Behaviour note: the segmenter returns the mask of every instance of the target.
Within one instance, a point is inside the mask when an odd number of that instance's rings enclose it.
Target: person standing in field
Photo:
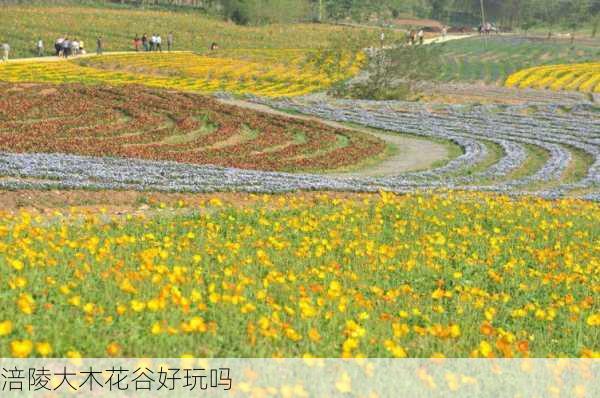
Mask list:
[[[97,55],[102,55],[103,51],[103,40],[101,36],[100,35],[97,39],[97,43],[96,52]]]
[[[4,43],[0,46],[2,50],[2,60],[3,62],[7,62],[9,58],[10,49],[10,45],[8,43]]]
[[[60,56],[62,51],[62,43],[63,43],[65,39],[64,37],[59,37],[55,42],[55,44],[56,56]]]
[[[157,36],[156,34],[155,46],[156,44],[156,51],[158,51],[162,52],[162,46],[161,48],[162,42],[162,38],[159,33]]]
[[[44,55],[44,47],[43,40],[40,38],[39,38],[36,44],[37,56],[39,57],[43,57]]]
[[[138,35],[136,34],[133,40],[134,50],[139,53],[141,41]]]
[[[76,38],[70,42],[70,55],[76,56],[77,54],[78,56],[79,47],[79,43],[77,40],[77,38]]]
[[[167,36],[167,43],[168,51],[170,52],[172,48],[174,43],[174,39],[173,34],[172,32],[169,32]]]
[[[156,34],[152,34],[152,36],[150,38],[150,51],[155,51],[156,45]]]
[[[421,45],[424,44],[424,32],[421,28],[421,30],[419,30],[418,35],[417,34],[419,40],[419,44]]]
[[[149,49],[148,42],[148,38],[146,33],[145,32],[142,36],[142,40],[141,38],[143,49],[144,47],[144,51],[148,51]]]
[[[61,49],[63,57],[66,58],[70,55],[71,43],[67,36],[63,41],[61,45]]]

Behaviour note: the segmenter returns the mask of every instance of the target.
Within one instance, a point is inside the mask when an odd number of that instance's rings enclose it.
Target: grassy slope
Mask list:
[[[11,15],[0,24],[0,41],[8,41],[12,48],[11,58],[35,56],[35,41],[40,37],[44,40],[48,52],[56,38],[64,34],[84,40],[88,49],[95,49],[95,38],[101,34],[105,39],[105,48],[110,51],[131,50],[134,35],[161,33],[166,47],[166,34],[170,31],[174,32],[177,49],[206,51],[213,40],[223,48],[314,48],[327,43],[334,37],[346,36],[351,32],[356,32],[357,28],[311,24],[273,25],[257,27],[242,27],[209,17],[198,11],[174,11],[100,7],[62,7],[46,5],[27,6],[21,5],[3,6],[2,15]]]
[[[515,37],[493,37],[489,38],[486,45],[482,38],[477,37],[469,39],[448,42],[438,47],[442,53],[443,71],[439,76],[440,81],[483,81],[487,83],[503,83],[507,76],[521,69],[538,65],[583,62],[600,58],[600,41],[598,45],[590,44],[580,44],[576,42],[572,47],[570,43],[528,39]]]

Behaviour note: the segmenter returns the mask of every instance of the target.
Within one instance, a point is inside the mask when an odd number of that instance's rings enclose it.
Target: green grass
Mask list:
[[[501,160],[505,153],[502,147],[498,144],[494,142],[486,140],[479,140],[484,143],[488,150],[487,155],[482,161],[470,167],[465,168],[452,175],[459,176],[470,176],[474,174],[482,172],[486,170],[496,163]]]
[[[506,175],[505,180],[509,181],[512,180],[517,180],[534,174],[541,169],[550,158],[549,152],[543,148],[529,144],[523,144],[523,145],[527,152],[527,157],[521,167]]]
[[[580,149],[572,147],[569,147],[572,157],[572,161],[570,165],[565,172],[563,178],[565,183],[573,183],[585,178],[590,168],[594,162],[594,157],[590,154]]]
[[[600,56],[600,42],[596,45],[575,43],[572,47],[569,43],[506,36],[496,37],[492,36],[486,40],[479,37],[453,41],[442,44],[434,45],[441,55],[442,70],[436,79],[440,81],[453,81],[482,82],[496,84],[502,84],[509,75],[524,68],[540,65],[583,62],[597,60]]]

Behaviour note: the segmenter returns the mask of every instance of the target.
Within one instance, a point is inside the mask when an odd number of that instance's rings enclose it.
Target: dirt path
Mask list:
[[[447,42],[457,40],[465,39],[477,36],[478,35],[470,34],[463,34],[461,35],[447,35],[444,37],[440,36],[432,38],[426,39],[424,40],[424,44],[435,44]]]
[[[55,56],[34,57],[28,58],[19,58],[9,59],[6,63],[24,63],[47,62],[55,62],[68,61],[76,59],[95,57],[99,56],[95,52],[91,52],[86,54],[74,56],[67,58]],[[138,52],[132,51],[122,51],[118,52],[104,52],[101,56],[119,55],[132,54],[138,54]],[[192,53],[192,51],[172,51],[169,53]],[[148,54],[160,54],[160,52],[151,52]],[[163,53],[167,53],[166,51]]]
[[[223,103],[275,115],[285,116],[286,117],[319,122],[335,128],[348,129],[372,135],[382,140],[396,148],[396,152],[382,161],[358,170],[330,174],[334,176],[341,176],[346,177],[353,176],[370,177],[396,175],[400,172],[423,170],[431,167],[434,163],[448,159],[449,155],[447,147],[439,143],[406,135],[374,131],[369,129],[362,129],[331,121],[308,116],[291,114],[271,108],[267,106],[236,99],[218,99]]]
[[[391,133],[377,132],[370,130],[359,130],[375,136],[396,148],[397,152],[380,162],[359,170],[343,173],[334,173],[333,176],[350,177],[348,176],[367,177],[374,177],[398,175],[399,172],[416,171],[428,169],[435,163],[449,158],[449,152],[446,146],[435,142],[410,136]]]
[[[6,63],[24,63],[47,62],[57,62],[71,60],[75,59],[95,57],[98,56],[93,50],[88,53],[83,55],[72,56],[68,59],[61,57],[51,55],[40,57],[18,58],[9,59]],[[440,36],[432,38],[428,38],[424,40],[424,44],[428,44],[439,43],[471,37],[476,35],[448,35],[445,37]],[[102,56],[132,54],[136,54],[139,52],[131,51],[118,51],[116,52],[104,52]],[[182,53],[195,53],[192,51],[187,50],[185,51],[174,51],[168,52],[173,54]],[[159,52],[150,52],[150,54],[159,54]]]

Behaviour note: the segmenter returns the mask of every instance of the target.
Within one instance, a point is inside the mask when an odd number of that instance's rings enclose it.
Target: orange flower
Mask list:
[[[526,340],[522,340],[517,343],[517,348],[519,352],[523,353],[527,353],[529,350],[529,342]]]
[[[121,345],[115,342],[111,342],[106,348],[106,353],[111,357],[116,357],[120,355],[121,355],[122,349]]]
[[[488,336],[494,334],[494,329],[488,322],[484,322],[481,326],[480,328],[480,332],[485,335]]]

